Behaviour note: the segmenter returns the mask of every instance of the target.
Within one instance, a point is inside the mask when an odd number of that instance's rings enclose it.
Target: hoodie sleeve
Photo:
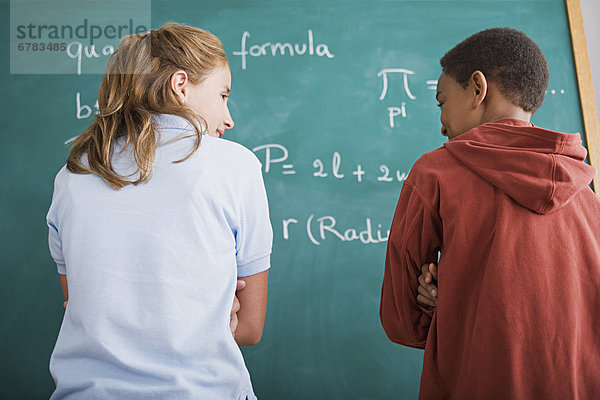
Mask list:
[[[381,323],[390,340],[409,347],[424,348],[426,341],[433,312],[419,305],[416,300],[418,285],[418,278],[421,273],[421,266],[426,263],[437,262],[437,255],[441,245],[442,233],[440,215],[418,188],[414,180],[408,179],[403,186],[393,220],[388,243],[381,299],[380,312]],[[435,179],[422,180],[430,187],[425,187],[427,193],[433,191],[428,200],[437,198]],[[417,177],[416,182],[420,181]]]

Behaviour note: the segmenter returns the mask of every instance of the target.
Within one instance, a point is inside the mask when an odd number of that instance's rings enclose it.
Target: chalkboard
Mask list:
[[[536,125],[566,132],[585,132],[566,7],[564,0],[476,1],[327,0],[293,1],[268,0],[174,1],[150,2],[148,11],[153,29],[171,20],[204,28],[220,37],[228,54],[233,79],[230,109],[236,125],[225,137],[251,148],[262,162],[274,231],[274,243],[266,325],[261,344],[243,350],[257,395],[262,399],[392,399],[417,397],[423,352],[391,344],[380,326],[378,313],[387,235],[402,183],[417,157],[442,145],[438,110],[435,106],[435,86],[440,72],[439,57],[468,35],[489,27],[508,26],[524,31],[536,41],[548,58],[551,75],[546,100],[532,120]],[[66,58],[63,73],[25,73],[8,60],[16,51],[4,28],[0,45],[3,55],[2,74],[0,155],[1,303],[0,398],[46,398],[54,388],[47,365],[62,318],[62,297],[56,269],[47,250],[45,216],[50,203],[54,176],[64,163],[69,149],[64,143],[82,131],[92,120],[101,75],[92,73],[94,63],[106,63],[107,56]],[[10,2],[1,2],[0,22],[9,27]],[[27,68],[49,68],[51,63],[31,62]],[[589,136],[585,143],[598,142],[598,136]]]

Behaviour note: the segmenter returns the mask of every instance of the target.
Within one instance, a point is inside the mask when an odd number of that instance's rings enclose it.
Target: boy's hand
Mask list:
[[[235,333],[239,321],[238,320],[237,313],[240,309],[240,303],[236,294],[234,297],[232,307],[230,315],[230,329],[233,336],[235,337]],[[241,290],[245,288],[246,282],[242,280],[237,280],[236,293]]]
[[[430,307],[435,307],[437,304],[437,266],[433,263],[422,265],[422,273],[418,279],[419,283],[417,299],[417,303],[423,306]]]

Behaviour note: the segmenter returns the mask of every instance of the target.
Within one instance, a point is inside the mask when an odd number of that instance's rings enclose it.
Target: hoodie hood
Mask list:
[[[548,214],[568,204],[575,195],[588,187],[595,172],[594,168],[584,162],[588,152],[583,146],[579,133],[571,134],[555,132],[536,127],[531,123],[515,119],[503,119],[494,122],[483,124],[443,144],[449,153],[474,172],[506,194],[521,205],[539,214]]]

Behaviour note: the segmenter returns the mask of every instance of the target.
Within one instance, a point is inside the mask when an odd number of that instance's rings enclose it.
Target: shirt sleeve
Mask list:
[[[48,239],[49,249],[52,257],[57,265],[58,274],[66,275],[66,267],[62,249],[62,243],[57,221],[58,198],[57,194],[58,190],[58,184],[59,176],[57,175],[55,182],[52,202],[46,218],[47,225],[49,230]]]
[[[418,285],[418,278],[421,273],[421,266],[426,263],[437,261],[437,255],[441,245],[442,230],[439,215],[411,181],[407,180],[403,186],[393,220],[389,238],[386,257],[380,309],[380,316],[383,328],[391,341],[410,347],[424,348],[426,341],[433,312],[419,305],[416,300]]]
[[[273,234],[269,214],[268,201],[262,175],[260,162],[255,159],[255,164],[247,171],[240,198],[240,220],[238,229],[236,233],[236,253],[238,277],[245,277],[262,272],[270,268],[270,256],[272,249]]]

